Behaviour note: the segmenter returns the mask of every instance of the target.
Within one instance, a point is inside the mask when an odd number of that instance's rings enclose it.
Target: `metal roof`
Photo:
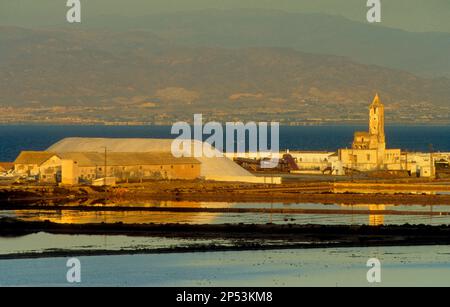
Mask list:
[[[14,163],[12,162],[0,162],[0,171],[7,171],[14,168]]]
[[[161,152],[141,153],[106,153],[106,164],[109,166],[123,166],[146,165],[168,165],[191,164],[201,164],[197,159],[185,157],[177,158],[170,153]],[[35,164],[39,166],[54,156],[67,160],[75,160],[79,166],[100,166],[105,164],[105,153],[87,152],[70,152],[56,153],[41,151],[22,151],[16,160],[14,164]]]
[[[105,157],[107,166],[124,166],[147,165],[169,165],[192,164],[201,164],[197,159],[184,157],[178,158],[174,157],[171,153],[110,153],[105,154],[91,152],[85,153],[74,153],[66,152],[64,153],[58,153],[57,156],[63,159],[76,161],[78,165],[83,167],[96,166],[101,166],[105,164]]]
[[[22,151],[16,159],[14,163],[15,164],[20,164],[37,165],[39,166],[53,156],[55,156],[55,153],[48,152],[42,151]]]

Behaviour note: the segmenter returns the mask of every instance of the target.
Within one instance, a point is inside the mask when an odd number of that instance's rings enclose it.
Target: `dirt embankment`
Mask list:
[[[5,206],[11,206],[29,204],[49,204],[82,203],[99,199],[107,199],[111,202],[155,200],[156,201],[189,201],[232,202],[277,202],[320,203],[373,204],[422,204],[427,205],[450,204],[450,193],[440,194],[436,191],[450,191],[450,184],[402,183],[377,183],[363,182],[359,183],[301,182],[278,185],[210,182],[206,181],[154,181],[141,184],[130,184],[107,188],[79,187],[48,187],[14,186],[0,189],[0,205]]]

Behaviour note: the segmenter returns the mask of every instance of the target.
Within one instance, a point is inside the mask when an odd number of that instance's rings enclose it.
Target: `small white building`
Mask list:
[[[334,162],[338,160],[335,152],[307,151],[289,151],[289,153],[295,160],[299,168],[300,172],[308,172],[320,174],[327,170],[331,172]]]
[[[403,162],[402,164],[405,170],[409,171],[411,174],[411,176],[424,177],[435,177],[434,162],[437,158],[433,155],[435,154],[416,152],[410,153],[404,152],[402,158]]]

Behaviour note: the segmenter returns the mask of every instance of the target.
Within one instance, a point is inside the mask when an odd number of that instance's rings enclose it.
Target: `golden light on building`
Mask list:
[[[386,149],[385,124],[385,108],[377,93],[369,109],[369,128],[367,132],[355,132],[351,149],[339,149],[339,159],[345,168],[352,170],[364,171],[381,170],[402,170],[401,159],[401,149]]]

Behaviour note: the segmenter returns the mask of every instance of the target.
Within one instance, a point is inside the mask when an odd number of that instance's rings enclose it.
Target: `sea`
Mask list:
[[[67,137],[94,137],[117,138],[174,138],[178,135],[171,135],[171,126],[107,126],[41,125],[0,125],[0,161],[13,161],[22,150],[44,150],[56,142]],[[353,126],[281,126],[279,136],[280,149],[312,151],[335,151],[340,148],[350,147],[353,139],[353,132],[358,131],[368,131],[366,126],[351,125]],[[393,148],[400,148],[406,151],[419,151],[426,152],[432,151],[450,152],[450,126],[387,126],[386,131],[388,147]]]
[[[334,248],[320,249],[211,252],[79,257],[81,264],[81,284],[71,284],[66,281],[67,258],[13,259],[0,260],[0,286],[261,286],[450,286],[450,246],[415,246],[393,247]],[[168,126],[91,126],[13,125],[0,126],[0,161],[13,161],[22,150],[44,150],[64,137],[155,138],[174,138]],[[61,249],[67,250],[100,249],[121,250],[141,248],[184,246],[203,243],[167,238],[139,238],[120,236],[70,236],[39,233],[15,238],[0,237],[0,255],[28,252],[43,252]],[[276,223],[365,224],[382,223],[386,224],[421,223],[437,225],[450,223],[447,217],[415,216],[387,216],[382,218],[368,215],[298,216],[275,216],[264,215],[197,216],[172,216],[177,222],[190,223],[238,223]],[[340,148],[350,147],[354,131],[367,131],[367,126],[281,126],[280,131],[280,149],[315,151],[335,151]],[[387,126],[386,131],[388,147],[412,151],[432,151],[450,152],[450,126]],[[168,216],[121,214],[116,216],[92,215],[58,212],[4,211],[0,210],[0,217],[16,217],[26,220],[50,220],[56,222],[70,221],[74,223],[122,220],[134,222],[167,220]],[[188,206],[277,207],[348,208],[339,204],[227,204],[215,204],[201,203]],[[369,259],[378,259],[381,264],[381,280],[376,283],[369,283],[367,277]],[[428,206],[397,207],[393,208],[386,206],[393,210],[430,211]],[[444,212],[449,210],[447,206],[437,206],[430,209]],[[150,203],[145,206],[159,206],[168,204]],[[229,244],[229,242],[214,242],[218,244]],[[361,208],[355,204],[355,211]]]

